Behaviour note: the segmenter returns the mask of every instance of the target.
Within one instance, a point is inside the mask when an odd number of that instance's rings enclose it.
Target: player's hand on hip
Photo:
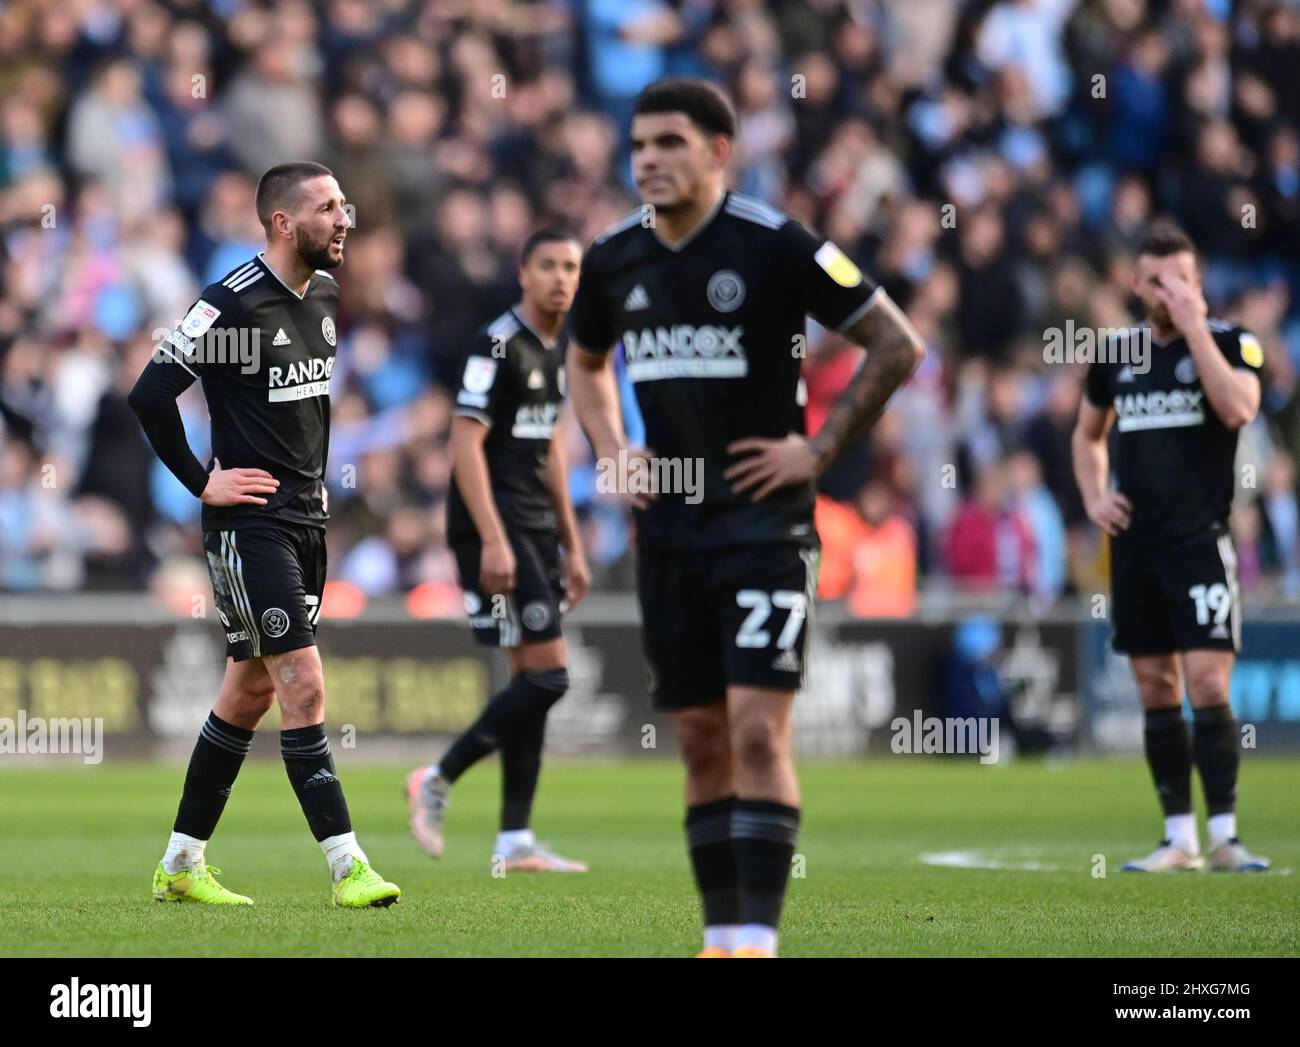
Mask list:
[[[279,486],[279,481],[265,470],[253,468],[241,468],[223,469],[214,457],[214,465],[201,496],[202,503],[213,506],[230,506],[242,504],[266,505],[268,500],[260,495],[274,494]]]
[[[644,511],[655,499],[658,492],[652,489],[655,483],[654,452],[649,447],[625,447],[605,459],[610,463],[603,468],[615,470],[616,493],[629,501],[634,508]]]
[[[516,582],[516,558],[508,541],[494,541],[483,545],[480,567],[480,584],[484,593],[489,595],[506,594],[513,592]]]
[[[566,554],[565,569],[565,597],[568,611],[574,609],[586,596],[590,587],[590,569],[585,557],[580,550],[575,553],[571,551]]]
[[[757,502],[779,488],[805,483],[817,476],[818,460],[807,439],[802,435],[792,433],[781,439],[754,437],[734,441],[727,446],[727,452],[732,455],[742,456],[722,473],[736,493],[751,492],[751,501]]]
[[[1113,490],[1085,507],[1089,519],[1112,537],[1129,528],[1132,505],[1124,495]]]

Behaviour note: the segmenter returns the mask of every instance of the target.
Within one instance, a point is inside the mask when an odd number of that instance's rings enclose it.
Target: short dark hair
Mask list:
[[[526,240],[521,250],[519,263],[521,267],[526,265],[531,255],[536,248],[543,244],[551,242],[572,242],[581,246],[576,236],[559,229],[551,227],[537,229]]]
[[[259,220],[268,233],[271,228],[271,218],[276,210],[291,211],[300,202],[302,182],[322,176],[333,176],[333,171],[321,164],[310,161],[294,161],[276,165],[270,168],[261,176],[256,189],[255,204]]]
[[[1183,252],[1191,253],[1195,257],[1197,253],[1193,242],[1186,232],[1171,222],[1161,221],[1151,226],[1140,243],[1137,254],[1158,257],[1166,257]]]
[[[688,77],[671,77],[656,81],[642,90],[635,103],[634,115],[653,113],[681,112],[706,134],[721,134],[734,139],[736,132],[736,115],[730,100],[720,88],[706,80]]]

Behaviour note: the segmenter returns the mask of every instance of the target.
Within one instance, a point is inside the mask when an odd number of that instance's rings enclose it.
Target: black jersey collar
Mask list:
[[[307,294],[310,290],[316,274],[313,273],[304,292],[300,295],[287,286],[269,265],[264,258],[265,251],[259,251],[256,256],[256,260],[265,271],[271,276],[291,295],[296,299],[300,301],[304,300]]]
[[[713,221],[721,211],[731,191],[724,189],[713,207],[697,224],[678,241],[670,243],[662,239],[654,228],[650,227],[650,232],[660,244],[674,253],[678,253],[691,242],[698,238]]]
[[[517,304],[510,307],[510,311],[517,321],[534,336],[537,340],[545,349],[552,350],[556,349],[558,344],[558,336],[555,341],[549,342],[527,321]]]
[[[1163,341],[1159,339],[1155,336],[1153,328],[1147,328],[1151,331],[1150,335],[1152,344],[1157,348],[1161,349],[1165,349],[1170,347],[1181,341],[1184,337],[1181,332],[1177,332],[1168,339]]]

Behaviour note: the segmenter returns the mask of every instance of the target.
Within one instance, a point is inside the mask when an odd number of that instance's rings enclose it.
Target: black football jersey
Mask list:
[[[620,341],[653,456],[677,464],[675,472],[660,468],[661,477],[690,477],[689,461],[702,462],[702,482],[691,492],[686,482],[674,483],[638,515],[638,543],[650,547],[696,549],[755,543],[815,544],[812,483],[777,490],[757,504],[734,492],[722,473],[735,460],[725,448],[743,437],[780,438],[805,431],[801,374],[807,314],[829,329],[845,330],[865,312],[876,287],[833,243],[808,232],[800,223],[752,198],[728,192],[691,235],[671,246],[659,239],[643,210],[634,211],[595,240],[584,256],[579,287],[569,316],[571,333],[582,350],[604,354]]]
[[[555,530],[557,523],[554,503],[545,479],[550,445],[564,395],[563,355],[567,347],[567,336],[562,330],[553,344],[547,344],[523,319],[514,307],[477,331],[461,368],[453,413],[476,419],[490,429],[483,445],[493,494],[502,523],[508,528]],[[477,530],[454,480],[448,498],[448,539],[453,542],[476,538]]]
[[[1129,535],[1169,544],[1224,532],[1235,487],[1234,462],[1239,433],[1223,425],[1205,395],[1186,340],[1179,336],[1163,346],[1150,341],[1150,328],[1132,328],[1111,338],[1088,371],[1085,396],[1095,407],[1115,410],[1114,468],[1118,489],[1133,504]],[[1212,319],[1208,325],[1216,344],[1232,366],[1258,373],[1263,363],[1263,349],[1255,336],[1239,327]],[[1128,339],[1146,339],[1149,367],[1144,371],[1133,363],[1142,353],[1124,346]]]
[[[317,270],[301,297],[282,283],[260,254],[206,289],[178,326],[159,345],[153,365],[178,365],[201,382],[211,418],[212,452],[223,468],[263,468],[281,482],[276,492],[265,496],[267,505],[202,506],[202,528],[219,531],[272,520],[324,527],[328,518],[323,480],[328,448],[330,412],[330,381],[335,359],[339,285],[330,274]]]

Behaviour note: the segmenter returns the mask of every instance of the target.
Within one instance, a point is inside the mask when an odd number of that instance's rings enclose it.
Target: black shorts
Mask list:
[[[710,704],[724,699],[727,686],[740,685],[792,691],[802,687],[807,624],[815,600],[818,550],[791,545],[759,544],[707,551],[637,549],[638,593],[649,691],[657,708],[671,710]]]
[[[1113,648],[1127,655],[1152,655],[1200,649],[1240,651],[1241,605],[1235,548],[1229,535],[1211,536],[1177,547],[1159,546],[1121,534],[1111,541]]]
[[[287,524],[203,532],[203,541],[219,617],[225,629],[228,656],[238,661],[286,652],[313,645],[325,581],[327,562],[324,529]]]
[[[476,643],[485,646],[511,648],[558,638],[561,634],[561,618],[564,593],[564,573],[557,536],[550,531],[510,530],[508,536],[516,561],[516,582],[514,593],[500,596],[483,592],[479,579],[482,544],[476,539],[455,542],[452,547],[464,596],[465,607]]]

